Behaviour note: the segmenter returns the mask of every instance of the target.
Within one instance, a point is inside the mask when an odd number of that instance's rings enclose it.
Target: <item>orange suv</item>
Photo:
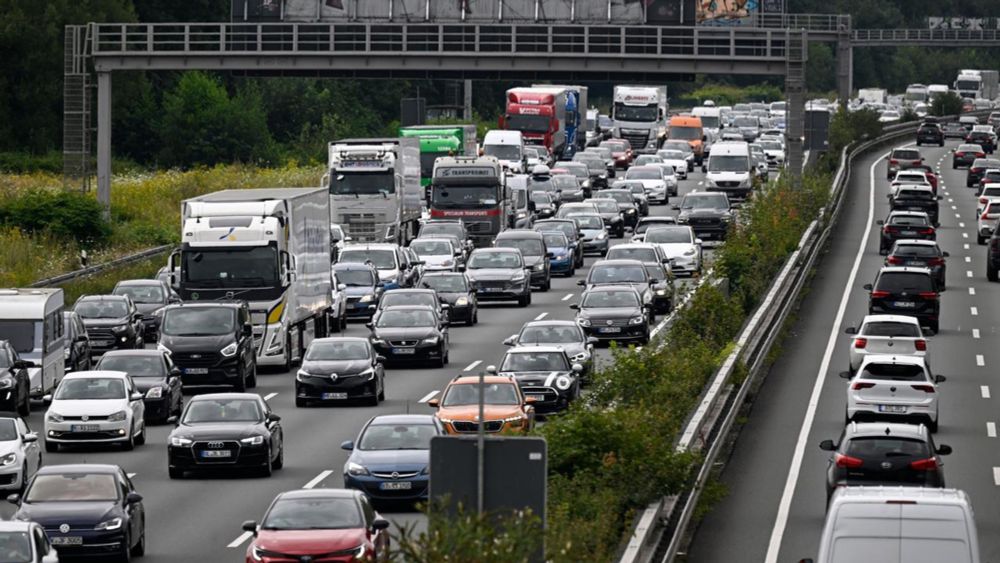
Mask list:
[[[485,433],[527,434],[533,427],[535,421],[534,398],[524,396],[513,377],[490,375],[484,377],[484,409]],[[428,405],[437,408],[436,416],[448,434],[475,434],[478,430],[478,424],[479,376],[458,376],[449,383],[440,399],[435,398],[428,401]]]

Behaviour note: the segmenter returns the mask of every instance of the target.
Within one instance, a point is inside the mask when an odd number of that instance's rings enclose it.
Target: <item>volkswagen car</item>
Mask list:
[[[31,431],[23,419],[12,415],[0,414],[0,489],[11,491],[23,491],[30,479],[42,465],[42,455],[37,433]]]
[[[51,402],[44,419],[46,452],[57,452],[62,445],[83,444],[118,444],[128,451],[146,442],[146,431],[144,417],[144,395],[140,393],[127,373],[120,371],[95,371],[67,373],[51,397]]]
[[[582,294],[580,303],[569,306],[577,312],[576,321],[586,334],[604,341],[634,340],[642,344],[648,343],[650,336],[648,316],[648,307],[644,305],[637,291],[629,285],[608,285],[592,288]]]
[[[846,391],[847,395],[846,422],[865,420],[913,421],[926,424],[931,432],[937,432],[939,425],[939,399],[938,386],[947,379],[941,375],[932,375],[923,358],[910,356],[882,355],[869,355],[864,358],[856,372],[842,371],[840,376],[848,381]]]
[[[547,251],[542,233],[532,230],[511,229],[502,232],[497,235],[493,243],[495,248],[515,248],[520,250],[526,269],[530,271],[530,278],[531,284],[538,287],[543,293],[551,288],[551,253]]]

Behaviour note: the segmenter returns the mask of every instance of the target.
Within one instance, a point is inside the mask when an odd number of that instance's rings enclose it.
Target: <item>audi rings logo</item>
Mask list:
[[[207,447],[209,448],[216,449],[222,448],[224,447],[224,443],[220,441],[212,441],[207,443]]]
[[[64,534],[69,532],[71,528],[69,524],[64,523],[59,526],[59,531]]]

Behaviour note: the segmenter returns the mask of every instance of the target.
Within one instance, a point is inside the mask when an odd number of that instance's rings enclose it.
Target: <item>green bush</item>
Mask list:
[[[72,306],[79,296],[87,294],[106,294],[111,292],[117,282],[123,280],[152,278],[161,267],[165,265],[166,257],[161,255],[115,269],[106,271],[60,284],[65,294],[65,302],[67,306]]]
[[[726,105],[730,106],[745,102],[771,102],[783,99],[783,92],[778,86],[767,84],[761,84],[742,87],[720,84],[708,84],[681,97],[679,101],[684,105],[700,105],[706,100],[712,100],[718,106]]]
[[[414,525],[404,526],[398,533],[392,555],[392,560],[408,563],[528,563],[541,548],[542,532],[540,519],[529,511],[506,514],[489,514],[479,515],[460,506],[456,507],[451,515],[445,506],[426,507],[427,531],[417,532]]]
[[[962,98],[956,93],[950,91],[934,96],[930,108],[930,114],[936,116],[959,115],[962,111],[963,105]]]
[[[0,172],[7,173],[21,174],[38,171],[42,171],[57,174],[62,173],[62,154],[56,151],[52,151],[43,154],[37,155],[21,152],[0,152]]]
[[[75,241],[83,247],[92,247],[99,246],[106,242],[111,233],[111,226],[103,219],[101,207],[94,198],[78,192],[39,190],[30,190],[19,193],[14,197],[0,201],[0,225],[15,227],[31,233],[49,232],[59,238]]]

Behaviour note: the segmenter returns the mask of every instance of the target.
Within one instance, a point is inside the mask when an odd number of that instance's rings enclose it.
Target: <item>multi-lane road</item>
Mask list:
[[[483,304],[476,327],[451,327],[450,364],[442,369],[387,368],[386,400],[377,407],[354,406],[295,408],[293,393],[294,373],[262,373],[255,391],[265,398],[280,417],[285,433],[285,467],[270,478],[248,477],[192,476],[183,480],[170,480],[167,475],[166,446],[171,425],[150,427],[146,444],[129,453],[116,448],[101,449],[77,448],[44,455],[45,465],[88,462],[118,464],[134,476],[133,480],[144,499],[147,517],[147,548],[145,562],[205,561],[241,561],[250,535],[240,530],[243,520],[259,519],[276,494],[289,489],[343,486],[342,473],[348,454],[339,447],[343,441],[356,438],[356,433],[369,418],[378,414],[434,412],[424,404],[458,374],[474,374],[490,364],[498,363],[506,349],[501,341],[518,331],[525,322],[538,319],[573,319],[573,312],[568,305],[578,301],[580,288],[575,283],[587,275],[587,268],[578,271],[574,278],[553,278],[551,291],[534,294],[531,307],[519,308],[512,304]],[[414,511],[386,514],[395,526],[419,524],[420,515]],[[699,187],[704,177],[698,171],[680,184],[680,196]],[[33,430],[43,430],[43,410],[37,405],[27,422]],[[367,336],[364,324],[352,321],[346,335]],[[652,206],[650,215],[674,214],[668,206]],[[10,517],[14,508],[7,504],[0,512],[3,517]],[[611,358],[606,349],[599,351],[598,362]],[[598,258],[588,257],[586,262],[588,269]],[[612,239],[613,245],[627,239]]]
[[[779,357],[760,389],[747,422],[721,478],[729,493],[701,523],[687,557],[691,561],[745,561],[784,562],[816,557],[825,514],[825,474],[830,454],[817,448],[820,440],[837,439],[843,427],[847,384],[837,374],[847,368],[850,337],[844,334],[845,327],[857,325],[866,313],[868,294],[861,286],[872,281],[885,259],[877,253],[879,228],[874,222],[888,215],[885,151],[857,160],[841,218],[831,238],[829,250],[819,265]],[[975,511],[983,561],[1000,561],[1000,476],[1000,450],[996,427],[1000,420],[1000,383],[996,378],[1000,357],[996,345],[1000,320],[1000,285],[985,280],[985,247],[976,245],[975,190],[965,187],[966,170],[951,169],[953,141],[944,148],[921,147],[926,162],[940,171],[941,223],[937,238],[942,249],[948,252],[946,289],[941,298],[941,332],[929,339],[934,373],[948,376],[940,388],[940,429],[935,442],[952,445],[955,453],[943,459],[947,486],[964,489],[970,495]]]

